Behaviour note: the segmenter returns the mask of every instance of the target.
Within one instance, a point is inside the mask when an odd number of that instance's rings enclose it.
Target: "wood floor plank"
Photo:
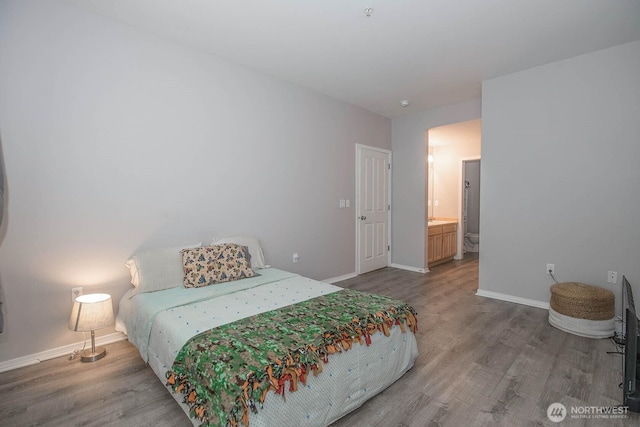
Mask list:
[[[621,404],[621,355],[606,353],[617,349],[607,340],[594,340],[565,333],[549,326],[545,310],[477,296],[478,258],[472,254],[463,261],[454,261],[434,267],[428,274],[386,268],[340,282],[339,286],[382,294],[407,301],[418,310],[419,329],[417,335],[420,354],[415,365],[406,375],[352,413],[335,422],[332,427],[519,426],[556,426],[545,416],[550,403],[560,402],[568,406],[607,406]],[[191,426],[190,422],[159,380],[141,359],[136,349],[126,341],[107,345],[108,356],[94,363],[84,364],[75,359],[60,358],[0,374],[0,426]],[[640,426],[640,415],[629,413],[627,419],[565,419],[561,426]]]

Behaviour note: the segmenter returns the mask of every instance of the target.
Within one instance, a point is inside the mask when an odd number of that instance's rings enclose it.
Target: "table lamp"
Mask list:
[[[114,323],[112,302],[110,294],[92,294],[82,295],[76,298],[74,302],[69,322],[69,329],[81,332],[91,331],[91,348],[81,352],[81,362],[93,362],[103,358],[106,354],[106,349],[103,347],[95,348],[95,335],[94,331],[108,326]]]

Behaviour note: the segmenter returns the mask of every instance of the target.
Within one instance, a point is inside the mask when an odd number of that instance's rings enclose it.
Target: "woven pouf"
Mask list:
[[[586,284],[571,282],[555,284],[551,286],[551,294],[549,314],[549,323],[559,329],[576,335],[593,338],[607,338],[614,335],[615,321],[615,298],[613,293],[606,289]]]

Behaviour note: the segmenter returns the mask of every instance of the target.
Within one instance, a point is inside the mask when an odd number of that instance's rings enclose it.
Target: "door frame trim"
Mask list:
[[[388,156],[390,168],[387,178],[388,191],[387,194],[388,199],[387,202],[390,207],[392,196],[391,192],[392,174],[393,169],[392,164],[392,151],[378,147],[368,146],[363,144],[355,143],[356,156],[355,183],[355,212],[354,219],[356,232],[355,235],[356,239],[355,248],[355,269],[356,275],[362,274],[359,261],[360,249],[360,231],[358,215],[360,208],[360,173],[361,155],[362,149],[365,149],[386,154]],[[391,265],[391,253],[393,248],[391,246],[391,209],[387,209],[387,241],[390,248],[387,252],[387,267]]]

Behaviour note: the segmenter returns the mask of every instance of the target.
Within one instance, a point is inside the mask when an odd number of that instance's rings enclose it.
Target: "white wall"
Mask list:
[[[625,274],[635,286],[636,295],[640,295],[640,228],[637,224],[640,215],[640,42],[634,42],[484,82],[482,103],[481,242],[479,288],[483,290],[548,303],[552,281],[545,271],[546,263],[555,263],[557,280],[584,282],[609,288],[620,296],[620,275]],[[606,285],[606,275],[609,270],[619,272],[618,285]]]
[[[392,180],[392,263],[399,265],[419,269],[426,268],[425,243],[427,183],[426,169],[427,155],[426,133],[428,129],[449,124],[468,121],[480,118],[481,100],[473,100],[467,102],[424,111],[413,115],[394,118],[392,122],[393,159]]]
[[[0,278],[4,296],[5,332],[0,335],[0,362],[81,341],[81,335],[66,330],[71,306],[70,287],[83,285],[85,293],[105,290],[117,301],[130,285],[124,261],[140,248],[210,240],[214,236],[249,233],[261,238],[269,264],[321,279],[355,272],[355,222],[353,209],[338,209],[338,200],[355,198],[355,143],[391,149],[391,121],[358,108],[104,18],[59,2],[49,1],[2,1],[0,7],[0,138],[6,166],[7,212],[0,231]],[[302,256],[299,264],[290,262],[293,251]],[[114,332],[109,327],[97,335]]]
[[[434,184],[429,183],[429,188],[434,190],[434,200],[439,202],[438,206],[432,206],[433,217],[460,217],[461,185],[460,180],[462,159],[481,157],[481,120],[477,119],[434,128],[428,129],[428,145],[434,157],[432,165],[434,172]]]

